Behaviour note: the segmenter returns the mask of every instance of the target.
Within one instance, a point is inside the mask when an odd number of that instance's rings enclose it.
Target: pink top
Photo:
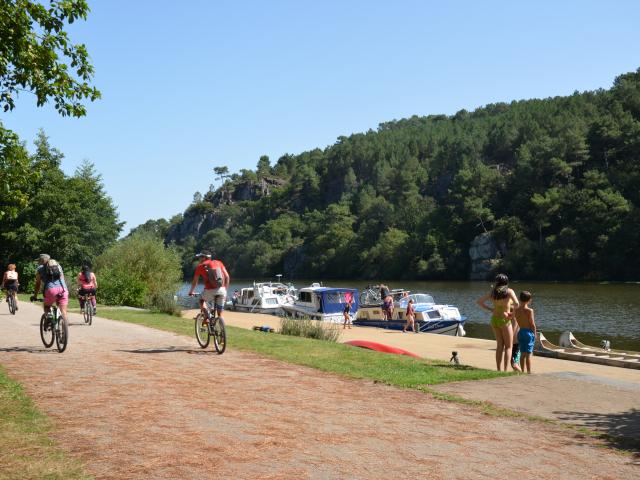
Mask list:
[[[97,288],[97,283],[95,273],[91,272],[89,281],[88,283],[83,272],[78,273],[77,281],[78,285],[83,289],[92,289]]]

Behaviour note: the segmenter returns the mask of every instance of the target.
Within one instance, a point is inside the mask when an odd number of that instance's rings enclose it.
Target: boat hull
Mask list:
[[[308,319],[332,323],[344,323],[344,317],[342,314],[336,313],[329,314],[316,311],[302,307],[293,305],[294,306],[283,306],[281,307],[285,315],[292,318],[303,319]]]
[[[281,315],[284,313],[283,309],[279,306],[266,308],[255,306],[250,306],[237,304],[234,306],[229,307],[234,311],[250,313],[257,313],[266,314]]]
[[[465,336],[464,325],[464,320],[434,320],[432,321],[416,321],[416,328],[422,333],[429,333],[456,336]],[[353,325],[390,329],[395,330],[403,330],[406,323],[405,321],[397,320],[388,321],[380,319],[355,319]]]
[[[635,351],[631,354],[627,353],[619,353],[591,348],[587,350],[583,348],[567,347],[563,347],[555,345],[548,341],[542,333],[538,331],[534,348],[534,354],[538,356],[577,361],[625,368],[640,369],[640,358]]]

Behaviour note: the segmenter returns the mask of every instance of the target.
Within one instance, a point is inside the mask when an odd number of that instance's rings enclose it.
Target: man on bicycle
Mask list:
[[[44,298],[44,308],[45,312],[49,312],[52,305],[57,304],[64,319],[67,320],[68,290],[65,281],[62,266],[47,254],[41,254],[37,260],[39,265],[36,271],[35,286],[35,290],[34,294],[31,298],[32,301],[36,301],[42,285]]]
[[[196,268],[189,293],[192,297],[200,277],[204,279],[205,288],[200,298],[200,306],[201,310],[205,310],[205,302],[214,302],[217,316],[221,318],[226,298],[227,289],[230,282],[230,277],[224,265],[221,261],[211,259],[211,252],[207,251],[203,251],[195,256],[199,259],[199,263]]]

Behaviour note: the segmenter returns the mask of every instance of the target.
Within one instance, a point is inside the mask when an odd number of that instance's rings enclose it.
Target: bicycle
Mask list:
[[[224,320],[216,314],[215,307],[213,310],[213,316],[209,304],[205,301],[203,304],[204,311],[201,310],[195,318],[195,330],[196,338],[201,348],[207,348],[213,336],[214,346],[217,353],[221,355],[226,349],[226,330]]]
[[[69,337],[67,321],[63,316],[59,314],[59,310],[56,305],[52,305],[49,312],[44,312],[40,321],[40,333],[41,339],[45,348],[50,348],[53,344],[55,339],[57,349],[60,353],[64,352],[67,346]],[[40,299],[39,301],[44,301]]]
[[[7,289],[7,301],[10,313],[14,316],[17,309],[16,292],[16,291],[12,289]]]
[[[94,313],[93,306],[91,300],[94,294],[85,294],[78,297],[81,304],[83,304],[83,307],[82,311],[84,320],[86,325],[92,325],[92,321]]]

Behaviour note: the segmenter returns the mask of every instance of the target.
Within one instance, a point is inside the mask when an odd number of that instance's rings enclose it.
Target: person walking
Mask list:
[[[405,333],[410,326],[414,333],[418,333],[416,329],[415,320],[415,308],[413,299],[409,299],[406,310],[405,314],[406,318],[406,322],[403,328],[403,333]]]
[[[488,294],[478,299],[476,303],[482,308],[491,312],[492,314],[490,322],[497,344],[495,357],[497,370],[501,371],[501,363],[503,366],[503,370],[507,371],[511,358],[513,339],[513,331],[511,323],[513,315],[512,308],[517,309],[519,306],[519,302],[514,291],[508,285],[509,280],[506,274],[498,274],[495,278],[494,284]],[[490,301],[492,305],[486,303]]]

